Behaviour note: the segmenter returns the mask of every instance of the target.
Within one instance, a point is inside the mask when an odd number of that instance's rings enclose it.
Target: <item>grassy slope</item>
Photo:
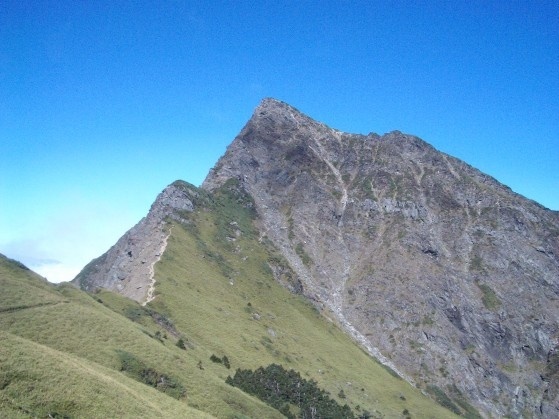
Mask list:
[[[279,412],[223,382],[237,367],[250,368],[276,363],[295,369],[305,377],[314,379],[335,398],[342,388],[347,398],[339,399],[357,412],[365,410],[390,417],[401,417],[405,408],[414,417],[452,418],[452,413],[425,397],[416,389],[391,375],[367,355],[301,297],[293,295],[274,281],[266,262],[273,253],[260,243],[253,229],[250,211],[245,209],[246,199],[221,194],[212,204],[206,196],[206,203],[211,209],[192,213],[190,225],[173,224],[167,250],[156,267],[156,299],[145,309],[133,301],[106,291],[91,296],[68,285],[54,286],[8,260],[0,258],[0,406],[0,417],[45,416],[49,413],[81,417],[203,417],[201,411],[222,418],[280,418]],[[186,398],[176,400],[128,377],[120,371],[119,350],[128,352],[149,366],[181,382],[186,388]],[[212,354],[229,357],[232,370],[208,360]],[[187,350],[179,349],[175,344],[180,336],[187,342]]]
[[[241,207],[247,203],[243,198],[233,199],[226,195],[218,198],[210,211],[201,210],[191,215],[191,225],[173,224],[167,249],[156,269],[156,298],[150,305],[174,320],[177,327],[205,355],[201,358],[207,360],[212,354],[229,357],[232,368],[256,368],[273,362],[298,371],[305,377],[314,379],[335,398],[342,389],[347,398],[338,400],[343,404],[347,403],[358,414],[356,407],[390,417],[401,417],[405,408],[415,417],[452,417],[451,413],[424,396],[416,389],[391,375],[380,365],[366,354],[333,324],[323,317],[304,298],[292,294],[275,282],[266,262],[273,254],[262,245],[252,227],[250,211]],[[204,411],[209,407],[210,400],[201,400],[195,405]],[[220,366],[215,372],[224,380],[230,372]],[[206,360],[203,365],[212,364]]]
[[[227,385],[213,371],[197,369],[198,357],[196,350],[186,351],[177,348],[172,337],[160,341],[151,337],[159,326],[147,320],[145,326],[135,323],[111,310],[90,296],[68,285],[56,287],[45,282],[31,272],[22,270],[1,258],[0,266],[0,326],[2,345],[0,356],[0,417],[43,416],[50,411],[74,417],[205,417],[208,416],[188,406],[206,394],[213,403],[207,410],[210,414],[226,417],[240,417],[239,412],[251,417],[280,417],[277,412],[262,403]],[[177,379],[187,388],[186,399],[178,401],[145,385],[132,380],[120,372],[120,361],[116,350],[128,351],[151,367]],[[113,295],[106,300],[138,310],[138,303]],[[39,305],[40,298],[36,294],[58,304]],[[14,302],[6,297],[19,296],[20,301],[14,310]],[[24,304],[26,299],[22,289],[33,304]],[[98,401],[93,404],[84,402],[91,398]],[[226,400],[234,400],[233,408]]]
[[[44,417],[60,415],[76,417],[209,417],[190,408],[182,402],[172,399],[156,390],[124,376],[120,373],[84,359],[46,347],[8,333],[0,331],[0,363],[1,367],[0,380],[0,417]]]

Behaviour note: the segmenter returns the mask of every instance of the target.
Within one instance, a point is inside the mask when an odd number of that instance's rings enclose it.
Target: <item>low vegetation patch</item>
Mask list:
[[[501,306],[501,302],[493,290],[493,289],[488,286],[489,285],[477,283],[478,287],[483,293],[482,297],[482,301],[486,309],[493,311],[497,309]]]
[[[212,354],[210,358],[211,361],[215,363],[223,364],[227,369],[230,369],[231,367],[230,362],[227,356],[224,355],[222,358],[215,356],[217,355]]]
[[[447,395],[444,391],[437,386],[433,385],[427,386],[427,390],[434,398],[439,404],[455,413],[455,414],[460,415],[462,414],[461,410],[458,407]]]
[[[256,212],[253,198],[243,189],[240,183],[237,179],[228,179],[225,184],[214,193],[213,208],[219,215],[216,220],[217,224],[217,233],[216,237],[221,240],[233,234],[237,229],[244,235],[251,237],[256,234],[252,222],[256,217]]]
[[[261,367],[254,371],[238,369],[233,377],[228,377],[226,383],[239,388],[247,393],[253,395],[278,410],[288,418],[354,418],[355,416],[347,404],[342,406],[329,396],[329,393],[319,388],[314,380],[309,381],[301,377],[299,373],[293,370],[287,370],[277,364],[272,364],[266,367]]]
[[[298,243],[295,249],[295,250],[297,254],[300,258],[303,263],[307,266],[311,266],[312,261],[311,257],[305,251],[302,243]]]
[[[453,385],[448,386],[449,393],[452,397],[453,401],[463,410],[462,415],[463,416],[468,419],[482,419],[482,417],[479,413],[466,399],[460,390],[453,384]]]
[[[482,258],[476,255],[471,260],[469,266],[470,271],[482,271],[483,269],[483,263]]]
[[[136,380],[152,387],[176,399],[180,399],[186,397],[186,390],[180,382],[171,376],[164,374],[148,366],[141,360],[136,357],[132,354],[127,352],[118,350],[117,353],[120,359],[121,365],[121,371],[125,372],[127,375]]]

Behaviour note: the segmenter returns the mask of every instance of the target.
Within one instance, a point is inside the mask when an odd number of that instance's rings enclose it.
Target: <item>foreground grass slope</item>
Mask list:
[[[305,378],[314,380],[341,404],[348,404],[356,416],[370,414],[376,417],[452,417],[452,413],[421,394],[418,390],[393,375],[364,352],[305,299],[288,291],[274,280],[270,267],[284,262],[256,231],[250,199],[232,183],[211,197],[200,191],[196,212],[183,214],[183,222],[169,222],[170,235],[167,248],[156,268],[156,299],[146,306],[107,291],[87,294],[67,284],[55,286],[13,261],[0,258],[0,407],[0,417],[44,417],[53,416],[84,417],[161,417],[280,418],[282,414],[257,399],[224,382],[237,368],[254,369],[274,363],[297,371]],[[231,369],[222,362],[211,362],[227,356]]]
[[[210,416],[190,408],[180,401],[175,400],[116,371],[67,353],[61,352],[5,332],[0,331],[0,362],[1,366],[0,381],[0,417],[157,417],[181,417],[204,418]]]
[[[4,292],[0,294],[0,330],[2,334],[2,347],[0,353],[0,390],[1,404],[0,417],[46,417],[51,413],[72,417],[233,417],[280,417],[278,412],[259,401],[226,384],[209,370],[200,370],[197,366],[199,359],[196,350],[186,351],[178,348],[172,337],[156,339],[157,325],[146,320],[146,326],[140,325],[104,306],[100,301],[68,285],[56,286],[49,284],[30,271],[24,270],[2,257],[0,261],[0,287]],[[149,386],[135,381],[122,371],[122,361],[120,355],[124,352],[133,356],[147,366],[182,383],[187,393],[178,400]],[[189,407],[191,400],[207,397],[212,403],[207,414]],[[130,312],[143,309],[136,303],[111,294],[112,302],[128,306]],[[15,308],[12,301],[4,297],[20,295],[21,299]],[[46,297],[49,304],[40,303],[35,292]],[[24,289],[33,304],[25,304],[25,295],[19,288]],[[228,404],[228,400],[234,400],[233,408]],[[97,403],[84,402],[93,398]]]

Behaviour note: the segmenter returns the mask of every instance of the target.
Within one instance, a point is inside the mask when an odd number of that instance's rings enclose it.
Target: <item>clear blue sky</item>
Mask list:
[[[122,234],[146,214],[157,193],[178,178],[199,185],[263,97],[273,97],[288,102],[310,116],[340,130],[359,133],[401,131],[417,135],[440,150],[467,161],[523,195],[559,211],[559,3],[555,1],[179,1],[54,1],[0,0],[0,252],[18,259],[54,281],[72,278],[86,262],[107,250]]]

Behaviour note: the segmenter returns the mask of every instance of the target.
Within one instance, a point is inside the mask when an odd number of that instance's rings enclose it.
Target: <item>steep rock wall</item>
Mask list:
[[[305,295],[333,314],[343,327],[373,353],[429,392],[445,391],[458,404],[466,400],[488,415],[522,417],[559,415],[559,402],[542,373],[559,337],[559,215],[513,192],[508,188],[459,160],[438,151],[417,137],[394,132],[382,136],[345,134],[310,119],[285,103],[268,98],[255,111],[253,116],[205,180],[203,188],[212,191],[231,177],[238,179],[254,199],[264,232],[283,254],[298,275]]]

